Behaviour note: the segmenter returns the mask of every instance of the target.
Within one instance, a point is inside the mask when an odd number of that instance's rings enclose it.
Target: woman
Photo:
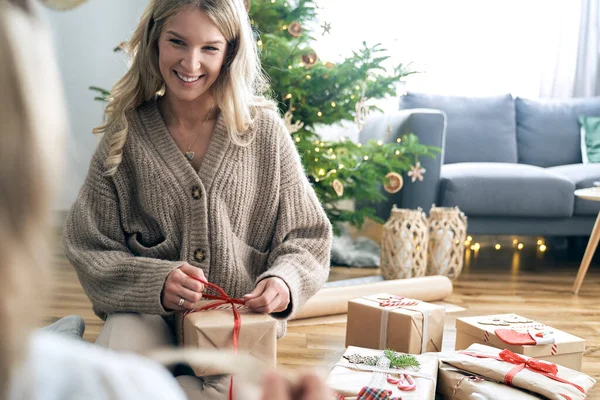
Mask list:
[[[160,346],[174,344],[171,312],[189,310],[202,296],[204,279],[223,288],[232,297],[243,297],[248,308],[279,318],[279,338],[285,334],[285,322],[328,278],[332,228],[305,174],[296,148],[272,102],[262,96],[267,87],[261,68],[250,22],[241,0],[151,0],[128,46],[133,59],[130,69],[111,91],[111,99],[106,108],[106,122],[94,131],[104,134],[90,165],[88,175],[67,220],[64,235],[65,250],[93,304],[95,312],[106,321],[97,343],[117,349],[141,352]]]

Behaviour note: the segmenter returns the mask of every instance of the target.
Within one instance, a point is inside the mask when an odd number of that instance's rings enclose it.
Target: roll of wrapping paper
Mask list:
[[[452,293],[453,286],[451,280],[444,276],[427,276],[414,278],[384,281],[358,285],[331,287],[322,288],[319,292],[306,302],[292,319],[300,319],[347,313],[348,307],[348,301],[358,297],[373,295],[380,293],[385,293],[425,301],[436,301],[444,299]]]

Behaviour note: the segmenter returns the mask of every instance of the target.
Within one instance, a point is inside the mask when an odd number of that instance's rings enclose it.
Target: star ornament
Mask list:
[[[324,36],[326,34],[330,34],[331,26],[332,25],[328,22],[324,22],[321,26],[323,28],[323,32],[322,35]]]
[[[416,180],[423,181],[423,176],[426,171],[425,169],[421,167],[421,165],[419,161],[417,161],[415,165],[413,165],[408,173],[408,176],[411,177],[411,182],[415,182]]]
[[[293,114],[289,109],[284,115],[284,117],[285,125],[288,130],[290,134],[292,134],[298,131],[304,126],[303,122],[297,120],[296,122],[292,123]]]

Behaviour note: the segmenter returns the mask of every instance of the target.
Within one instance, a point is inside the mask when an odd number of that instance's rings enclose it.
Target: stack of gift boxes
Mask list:
[[[442,351],[445,309],[437,305],[385,294],[357,298],[349,302],[345,353],[329,375],[328,385],[338,394],[338,398],[351,399],[481,399],[583,399],[596,382],[581,371],[585,340],[529,319],[513,314],[457,318],[455,351]],[[375,363],[383,358],[401,359],[409,357],[412,361],[382,368]]]
[[[556,399],[583,399],[595,383],[594,379],[580,372],[585,344],[585,340],[524,317],[512,314],[457,318],[455,351],[442,351],[445,314],[445,307],[420,301],[387,294],[359,297],[349,302],[346,337],[346,350],[329,375],[327,383],[339,399],[353,400],[384,399],[509,399],[513,400],[545,398]],[[239,310],[236,318],[232,317],[232,307],[239,307],[226,297],[216,302],[200,302],[194,312],[179,315],[180,339],[187,346],[223,349],[231,348],[234,335],[240,351],[253,354],[265,363],[274,366],[276,362],[277,322],[268,315],[254,314],[246,310]],[[218,374],[225,372],[198,369],[194,372],[199,376]]]

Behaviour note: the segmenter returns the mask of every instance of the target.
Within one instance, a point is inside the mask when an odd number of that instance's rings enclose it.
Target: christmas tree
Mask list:
[[[423,170],[418,161],[418,156],[435,156],[439,149],[419,144],[417,137],[410,134],[390,144],[384,142],[355,143],[342,137],[340,141],[323,141],[314,128],[320,124],[328,125],[347,120],[354,120],[360,130],[372,108],[366,105],[367,100],[395,96],[397,84],[405,77],[415,72],[401,64],[389,71],[383,66],[389,58],[379,44],[369,46],[365,43],[349,57],[338,63],[321,60],[311,45],[317,40],[311,28],[319,25],[317,3],[311,0],[248,0],[249,13],[260,51],[263,68],[270,78],[273,98],[278,102],[279,108],[295,141],[307,174],[336,231],[338,222],[347,222],[360,227],[367,216],[380,222],[372,208],[364,207],[355,211],[338,208],[339,200],[351,199],[358,203],[366,204],[384,200],[382,185],[389,193],[401,190],[403,173],[408,172],[413,182],[422,179]],[[321,21],[322,31],[315,35],[327,35],[332,26],[327,21]]]
[[[405,77],[415,72],[401,64],[389,71],[383,66],[389,58],[379,44],[369,46],[365,43],[347,59],[338,63],[322,61],[311,46],[315,41],[311,27],[318,26],[318,10],[314,0],[245,0],[260,52],[263,69],[270,78],[272,96],[275,100],[300,153],[306,173],[333,226],[335,234],[339,232],[338,224],[345,222],[360,227],[367,217],[379,222],[372,208],[363,207],[354,211],[338,207],[341,200],[350,199],[360,204],[369,204],[386,199],[381,188],[391,193],[399,191],[403,184],[402,174],[408,172],[412,182],[420,181],[424,172],[418,161],[419,156],[435,156],[440,149],[419,144],[417,136],[410,134],[389,143],[382,142],[355,143],[342,137],[339,141],[324,141],[315,130],[318,124],[328,125],[343,121],[355,121],[359,129],[363,126],[370,111],[376,107],[367,105],[367,100],[396,95],[396,85]],[[111,93],[102,88],[90,87],[99,94],[97,99],[105,102]],[[322,22],[323,36],[332,28],[329,23]],[[114,50],[120,51],[121,45]]]

